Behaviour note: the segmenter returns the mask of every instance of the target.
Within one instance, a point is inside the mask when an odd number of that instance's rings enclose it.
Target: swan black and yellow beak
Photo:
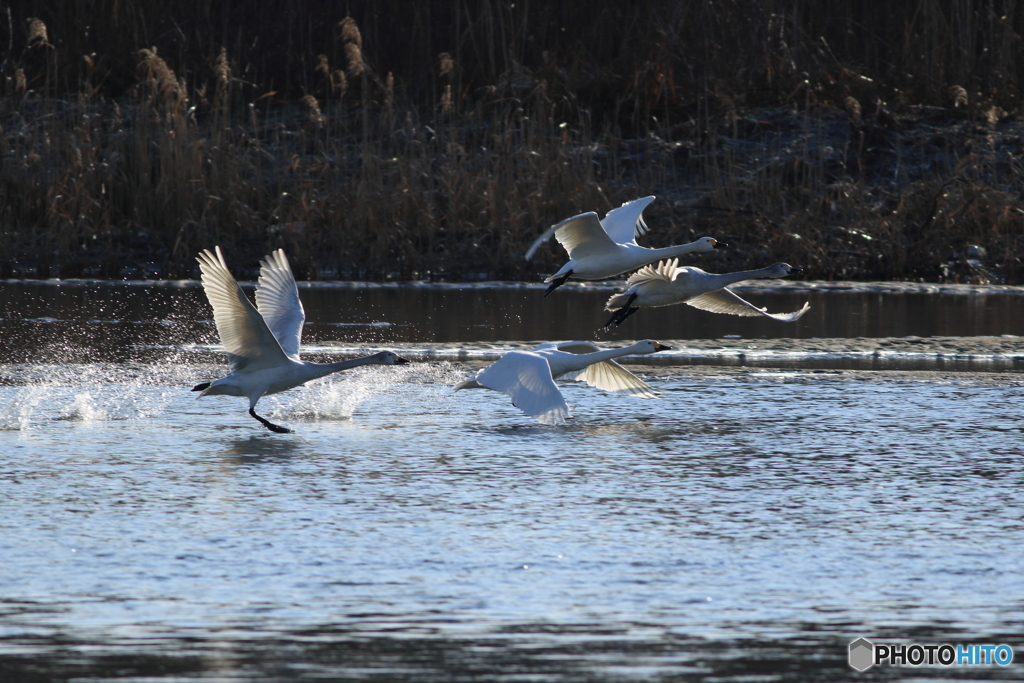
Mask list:
[[[401,357],[397,357],[395,361],[395,365],[399,365],[410,364],[408,363],[412,362],[405,358]]]
[[[654,347],[655,345],[655,351],[672,350],[672,347],[662,344],[659,342],[655,342]]]
[[[804,272],[802,268],[798,267],[790,267],[790,269],[788,273],[790,275],[796,274],[800,274]]]
[[[728,244],[712,238],[712,245],[715,249],[724,248],[728,248],[729,246]]]

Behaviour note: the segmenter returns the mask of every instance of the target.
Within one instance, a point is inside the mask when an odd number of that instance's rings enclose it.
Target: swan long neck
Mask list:
[[[308,376],[307,381],[329,375],[338,372],[365,365],[380,363],[374,356],[367,356],[343,361],[328,363],[304,363],[305,371]]]
[[[638,353],[642,348],[646,348],[642,342],[626,347],[605,350],[579,355],[583,368],[593,364],[617,358],[623,356]]]
[[[721,274],[709,274],[709,282],[714,283],[720,289],[746,280],[779,277],[769,268],[756,269],[758,270],[743,271]]]
[[[699,248],[701,244],[699,241],[686,244],[654,249],[645,249],[645,257],[652,259],[650,262],[672,258],[679,255],[691,252]]]

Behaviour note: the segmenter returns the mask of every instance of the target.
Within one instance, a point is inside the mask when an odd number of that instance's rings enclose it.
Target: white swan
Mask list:
[[[255,297],[258,309],[251,304],[231,274],[218,245],[215,254],[206,249],[198,256],[204,289],[212,307],[218,332],[232,368],[231,374],[220,379],[195,386],[192,391],[201,391],[199,398],[209,395],[245,396],[249,398],[249,414],[273,432],[288,433],[290,429],[272,423],[255,412],[254,408],[261,396],[282,392],[328,374],[368,364],[394,365],[410,362],[388,350],[369,356],[340,362],[323,364],[301,361],[299,355],[302,328],[305,318],[294,277],[283,250],[277,250],[261,261],[261,270]]]
[[[582,279],[593,280],[611,277],[663,259],[694,251],[708,251],[728,246],[710,237],[704,237],[691,243],[658,249],[645,248],[636,243],[636,237],[643,234],[649,229],[642,217],[642,212],[656,197],[650,196],[627,202],[608,213],[603,220],[598,220],[596,212],[588,212],[564,220],[552,226],[531,245],[525,256],[528,261],[540,245],[553,235],[568,253],[569,259],[557,272],[543,280],[550,284],[545,293],[545,297],[573,276]]]
[[[554,380],[558,378],[579,380],[603,390],[645,398],[655,398],[650,386],[611,359],[632,354],[649,354],[671,348],[655,341],[645,340],[627,347],[603,350],[588,341],[555,342],[542,344],[529,351],[512,351],[481,371],[474,378],[457,383],[453,389],[487,388],[504,393],[511,397],[513,404],[527,414],[546,424],[556,424],[568,418],[569,410]]]
[[[763,269],[722,274],[712,274],[695,267],[677,267],[678,258],[644,267],[628,278],[626,290],[612,296],[606,304],[605,310],[615,311],[604,327],[621,324],[625,319],[642,307],[655,307],[684,303],[705,311],[742,316],[764,316],[785,322],[792,322],[800,318],[810,307],[808,302],[799,310],[789,313],[773,314],[746,301],[726,287],[744,280],[766,278],[778,278],[802,272],[802,269],[783,263],[777,263]]]

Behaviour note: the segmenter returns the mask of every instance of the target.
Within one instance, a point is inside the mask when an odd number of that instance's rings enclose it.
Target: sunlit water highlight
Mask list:
[[[438,348],[406,340],[398,346],[425,353],[411,366],[359,368],[259,402],[262,413],[295,429],[294,435],[272,435],[247,416],[243,398],[194,396],[190,386],[222,375],[225,367],[207,338],[194,345],[138,344],[137,334],[90,336],[88,326],[53,336],[76,360],[0,365],[0,671],[5,679],[339,680],[667,680],[847,680],[846,645],[858,636],[921,642],[1018,642],[1024,621],[1020,577],[1024,516],[1021,458],[1024,376],[1017,372],[891,372],[793,367],[690,366],[684,357],[658,365],[629,365],[662,394],[655,401],[613,396],[570,382],[562,386],[575,418],[560,428],[535,424],[494,391],[452,392],[451,386],[514,342],[451,342]],[[1019,679],[1017,665],[1006,670],[911,670],[912,678]],[[349,353],[359,344],[313,345],[320,354]]]

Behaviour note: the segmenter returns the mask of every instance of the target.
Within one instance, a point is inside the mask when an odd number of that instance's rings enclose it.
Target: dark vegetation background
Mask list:
[[[532,0],[419,0],[210,2],[197,0],[54,0],[0,3],[0,231],[0,277],[194,277],[196,251],[220,243],[239,276],[251,278],[259,257],[283,245],[301,277],[335,279],[534,279],[557,269],[565,255],[553,241],[528,263],[522,253],[547,226],[581,211],[604,212],[637,196],[658,195],[644,216],[654,230],[641,241],[657,248],[711,234],[733,245],[728,251],[692,257],[709,271],[758,267],[780,260],[805,267],[809,278],[940,280],[1019,283],[1024,281],[1021,94],[1024,11],[1012,0],[703,0],[555,3]]]

